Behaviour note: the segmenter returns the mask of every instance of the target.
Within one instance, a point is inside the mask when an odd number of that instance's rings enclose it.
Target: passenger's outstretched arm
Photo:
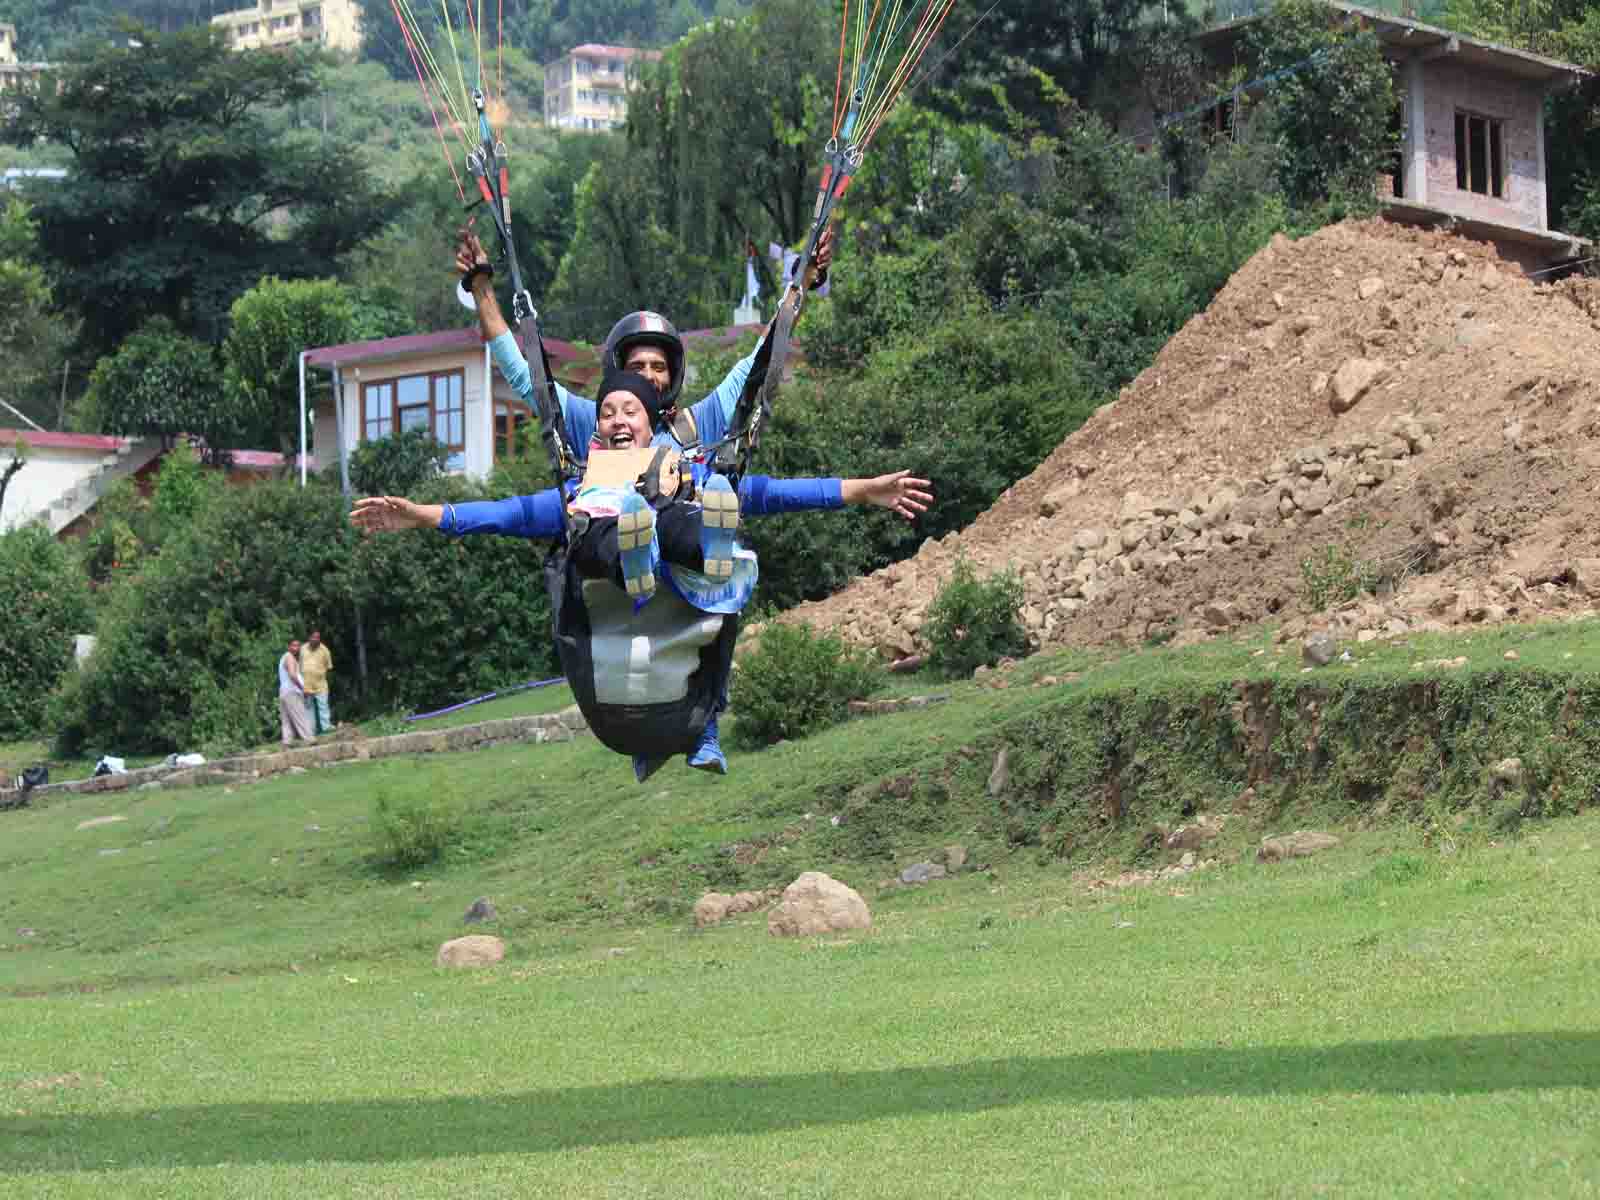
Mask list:
[[[352,524],[366,532],[389,532],[414,528],[437,529],[448,535],[498,534],[530,538],[558,538],[564,533],[563,506],[557,489],[551,488],[532,495],[518,496],[496,501],[471,501],[437,504],[420,504],[402,497],[389,496],[365,498],[356,502],[351,513]]]
[[[777,479],[763,475],[745,476],[740,485],[741,512],[748,516],[774,515],[789,512],[834,509],[849,505],[873,505],[886,508],[912,520],[925,511],[934,499],[929,480],[910,476],[909,471],[903,470],[876,477],[859,479],[817,478]]]

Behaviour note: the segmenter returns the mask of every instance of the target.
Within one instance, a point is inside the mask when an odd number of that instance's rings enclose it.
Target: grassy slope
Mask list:
[[[1026,663],[1006,691],[954,685],[947,704],[848,725],[806,742],[739,756],[727,780],[672,767],[639,789],[621,761],[589,741],[327,769],[241,788],[90,797],[5,815],[0,857],[0,1163],[10,1196],[425,1196],[1142,1195],[1593,1195],[1600,1182],[1600,1006],[1589,983],[1600,946],[1596,813],[1443,841],[1405,825],[1342,828],[1346,845],[1310,861],[1264,867],[1240,850],[1307,814],[1286,813],[1230,831],[1222,865],[1150,886],[1107,891],[1035,850],[1009,851],[980,789],[957,794],[932,825],[907,810],[883,842],[861,839],[860,787],[949,757],[1008,721],[1042,719],[1074,689],[1088,696],[1284,672],[1266,643]],[[872,934],[805,943],[769,940],[759,915],[696,935],[683,910],[704,886],[780,879],[820,864],[864,891],[875,908]],[[447,863],[405,876],[373,871],[367,820],[375,791],[449,794],[477,816]],[[1467,653],[1476,672],[1502,671],[1511,645],[1522,669],[1587,673],[1584,626],[1497,631],[1462,642],[1370,649],[1336,671],[1408,678],[1411,660]],[[430,953],[483,893],[497,902],[510,960],[489,973],[439,974]],[[986,866],[921,890],[880,887],[897,865],[959,840]],[[1064,687],[1027,688],[1030,677],[1081,669]],[[79,831],[79,820],[115,812],[128,821]]]

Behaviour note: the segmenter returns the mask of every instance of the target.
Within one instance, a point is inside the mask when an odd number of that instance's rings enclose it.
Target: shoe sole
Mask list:
[[[734,552],[740,517],[738,496],[727,482],[719,479],[708,484],[702,496],[702,546],[704,553],[704,574],[716,579],[730,579],[734,569]]]
[[[623,578],[628,595],[635,598],[652,596],[656,588],[651,559],[651,548],[655,538],[655,514],[640,498],[630,496],[618,518],[617,531]],[[635,509],[631,506],[634,501],[643,507]]]

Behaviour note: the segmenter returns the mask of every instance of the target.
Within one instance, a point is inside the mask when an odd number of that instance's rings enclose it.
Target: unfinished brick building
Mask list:
[[[1371,8],[1335,2],[1328,6],[1374,33],[1394,70],[1399,144],[1395,170],[1379,182],[1386,213],[1393,219],[1416,224],[1449,226],[1468,236],[1495,243],[1502,254],[1532,270],[1583,257],[1589,249],[1581,239],[1552,229],[1549,222],[1544,104],[1551,92],[1579,84],[1589,73],[1573,64],[1498,45]],[[1233,0],[1236,17],[1199,35],[1195,44],[1218,66],[1231,66],[1241,58],[1244,30],[1259,17],[1262,0]],[[1226,128],[1231,104],[1217,108],[1213,125]]]

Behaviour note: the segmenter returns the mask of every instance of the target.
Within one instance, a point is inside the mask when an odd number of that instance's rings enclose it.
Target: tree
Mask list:
[[[11,459],[0,472],[0,517],[3,517],[5,495],[11,481],[23,468],[29,456],[28,444],[19,436],[15,441],[11,450]]]
[[[352,451],[349,467],[351,483],[354,492],[361,495],[411,495],[443,475],[450,452],[428,429],[412,429],[398,432],[384,438],[363,441]]]
[[[238,446],[249,415],[225,396],[215,350],[204,343],[178,332],[166,318],[156,317],[127,339],[116,353],[100,359],[91,375],[86,404],[104,432],[126,435],[157,435],[169,440],[186,433],[202,438],[210,454]]]
[[[987,0],[958,0],[921,69],[932,88],[940,89],[939,104],[947,110],[1004,128],[1009,112],[1044,121],[1057,106],[1049,88],[1040,88],[1040,76],[1079,104],[1106,117],[1123,106],[1134,85],[1144,45],[1167,24],[1185,24],[1185,7],[1156,0],[1013,0],[992,9]]]
[[[297,436],[299,416],[299,354],[305,350],[402,332],[405,315],[387,307],[361,306],[352,290],[333,280],[285,280],[268,276],[235,301],[230,311],[230,331],[222,349],[224,368],[223,385],[230,405],[243,415],[243,435],[258,444],[292,444]]]
[[[71,152],[70,185],[33,188],[31,195],[41,240],[61,301],[85,318],[84,335],[94,348],[107,351],[153,316],[165,316],[181,332],[220,343],[232,301],[265,273],[290,278],[322,274],[338,256],[381,226],[388,212],[355,148],[311,135],[270,136],[264,112],[314,96],[316,54],[284,51],[231,52],[222,33],[207,26],[164,35],[139,26],[125,27],[133,39],[126,48],[88,42],[38,88],[21,96],[5,137],[20,146],[52,138]]]
[[[36,522],[0,535],[0,641],[7,649],[0,656],[0,738],[11,739],[38,733],[48,696],[73,663],[73,634],[85,632],[90,620],[86,581],[70,551],[52,537],[48,529]]]
[[[1279,180],[1290,207],[1304,209],[1331,198],[1369,205],[1374,203],[1376,179],[1394,149],[1389,119],[1395,106],[1391,71],[1382,56],[1380,43],[1371,32],[1346,22],[1319,0],[1281,0],[1267,17],[1251,26],[1246,38],[1263,74],[1278,74],[1267,90],[1268,115],[1280,148]]]
[[[642,163],[661,186],[659,222],[685,246],[710,258],[739,257],[747,234],[762,231],[786,245],[800,241],[809,225],[823,144],[829,124],[835,62],[829,38],[818,33],[837,26],[831,5],[820,0],[759,0],[747,17],[702,25],[668,50],[660,63],[644,70],[640,89],[629,99],[628,134],[633,163]]]
[[[37,227],[26,204],[13,196],[0,203],[0,357],[8,365],[2,398],[42,426],[55,423],[58,413],[51,386],[58,374],[58,365],[75,330],[75,324],[54,311],[45,275],[38,263]]]

